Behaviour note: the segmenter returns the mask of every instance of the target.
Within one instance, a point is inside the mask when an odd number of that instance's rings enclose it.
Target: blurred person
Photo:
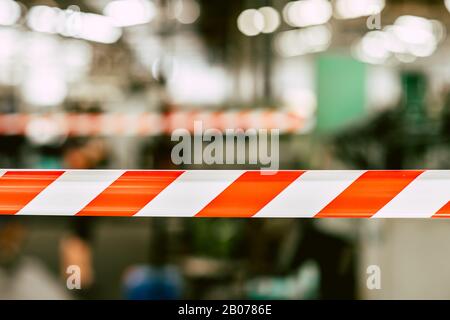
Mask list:
[[[1,217],[0,222],[0,299],[70,299],[71,297],[61,284],[48,272],[46,267],[36,259],[22,254],[22,250],[26,239],[27,231],[25,226],[16,219],[9,217]]]
[[[63,167],[70,169],[92,169],[100,167],[107,157],[107,150],[104,141],[98,138],[91,138],[93,139],[81,140],[75,140],[69,143],[66,147],[63,153]]]
[[[93,217],[78,217],[74,220],[71,220],[71,230],[69,234],[63,238],[60,244],[61,266],[61,273],[63,278],[67,278],[67,271],[69,267],[74,265],[79,267],[81,271],[81,295],[88,294],[94,283],[94,278],[93,261],[91,245]],[[94,169],[100,167],[107,157],[107,150],[104,141],[100,139],[95,138],[89,139],[73,140],[67,145],[63,154],[63,167],[71,169]]]
[[[139,300],[181,299],[183,292],[183,280],[179,268],[174,265],[174,257],[180,254],[180,248],[185,244],[181,241],[173,241],[181,233],[173,231],[183,229],[183,219],[171,218],[151,218],[150,228],[148,264],[144,265],[133,265],[126,270],[123,277],[123,292],[126,299]],[[149,169],[171,170],[180,169],[171,161],[171,151],[174,144],[168,135],[163,134],[144,144],[142,149],[140,163],[142,168]],[[130,91],[142,95],[146,92],[150,92],[154,99],[159,111],[165,117],[175,109],[167,94],[166,77],[163,71],[151,86],[139,79],[131,83]]]
[[[173,237],[177,234],[172,231],[183,223],[181,219],[173,218],[151,218],[150,228],[148,265],[134,265],[129,267],[125,272],[123,278],[123,292],[126,299],[135,300],[156,300],[181,299],[183,291],[183,280],[180,271],[174,264],[174,258],[178,253],[180,241],[173,241]],[[162,136],[155,138],[154,144],[147,144],[144,148],[142,154],[143,167],[149,167],[148,160],[152,163],[153,168],[158,169],[177,169],[170,160],[170,152],[173,144],[167,136]]]

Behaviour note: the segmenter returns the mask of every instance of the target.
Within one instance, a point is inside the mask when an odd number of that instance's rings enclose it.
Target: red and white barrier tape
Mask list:
[[[193,131],[194,121],[202,121],[203,129],[214,128],[221,130],[238,128],[245,129],[278,129],[283,133],[300,133],[308,129],[310,125],[306,119],[293,112],[283,112],[267,110],[258,111],[242,111],[236,112],[230,111],[210,112],[188,111],[176,111],[165,114],[148,112],[132,114],[112,113],[91,114],[86,113],[50,114],[0,114],[0,135],[24,135],[31,127],[48,131],[54,128],[55,133],[71,136],[108,136],[112,135],[139,136],[148,136],[162,134],[170,134],[175,129],[182,128]]]
[[[0,215],[131,216],[176,217],[302,217],[409,218],[450,217],[450,170],[362,171],[276,171],[263,174],[259,171],[233,170],[192,170],[188,171],[140,170],[0,170]]]

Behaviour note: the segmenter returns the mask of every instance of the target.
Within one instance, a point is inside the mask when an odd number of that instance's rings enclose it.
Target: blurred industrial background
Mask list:
[[[450,38],[450,0],[296,0],[95,0],[91,1],[45,0],[0,0],[0,168],[63,168],[78,169],[111,168],[172,169],[170,131],[180,126],[190,127],[195,116],[216,121],[263,123],[284,128],[280,141],[280,169],[450,169]],[[443,220],[370,220],[234,219],[0,217],[0,298],[129,299],[196,298],[305,299],[450,298],[450,232],[450,222]],[[75,264],[82,268],[82,290],[66,289],[66,267]],[[381,271],[381,290],[368,290],[366,267],[377,264]],[[252,167],[227,165],[216,169]],[[192,165],[184,168],[198,169],[210,166]],[[291,116],[288,125],[282,114]]]

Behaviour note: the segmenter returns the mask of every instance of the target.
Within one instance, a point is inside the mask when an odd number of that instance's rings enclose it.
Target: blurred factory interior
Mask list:
[[[289,113],[296,119],[280,136],[280,169],[450,169],[450,37],[450,0],[385,0],[98,0],[90,1],[46,0],[0,0],[0,168],[139,169],[175,169],[170,160],[170,128],[187,125],[193,115],[231,117],[239,122],[251,112],[255,123],[262,112]],[[445,270],[450,264],[450,224],[444,220],[375,220],[235,219],[0,217],[0,298],[129,299],[198,298],[303,299],[450,298],[450,276]],[[66,289],[66,266],[75,264],[82,266],[82,290]],[[367,289],[367,266],[378,265],[381,271],[381,290]],[[192,165],[184,169],[208,169],[212,166]],[[213,169],[231,169],[229,165]],[[236,169],[252,167],[234,165]]]

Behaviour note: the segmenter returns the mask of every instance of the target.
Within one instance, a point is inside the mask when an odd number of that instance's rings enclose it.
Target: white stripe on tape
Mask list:
[[[16,214],[21,215],[42,215],[43,211],[47,215],[74,215],[88,204],[92,200],[125,172],[124,170],[85,170],[81,171],[73,170],[64,172],[61,176],[46,188]]]
[[[401,192],[374,215],[371,217],[376,218],[408,217],[409,218],[426,218],[430,217],[449,201],[450,197],[450,171],[437,170],[435,171],[426,171],[421,174],[406,187]]]
[[[195,215],[240,176],[246,171],[232,170],[227,171],[219,170],[215,171],[199,170],[192,170],[185,172],[160,193],[154,199],[138,212],[135,216],[169,216],[190,217]]]
[[[312,217],[315,215],[343,191],[353,182],[366,171],[331,171],[325,170],[323,171],[307,171],[304,173],[256,214],[255,217]]]

